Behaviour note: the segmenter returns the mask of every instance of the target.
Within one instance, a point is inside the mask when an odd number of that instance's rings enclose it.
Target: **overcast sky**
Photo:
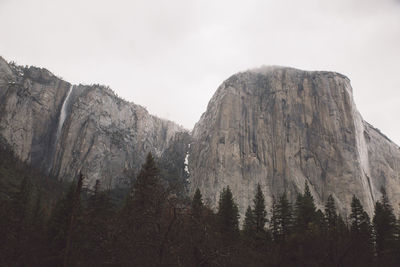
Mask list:
[[[227,1],[207,0],[124,1],[120,0],[105,1],[95,0],[0,0],[0,55],[19,64],[44,67],[73,83],[99,83],[111,86],[121,97],[146,107],[150,113],[172,120],[189,129],[197,122],[211,97],[221,82],[236,72],[263,65],[284,65],[309,70],[329,70],[343,73],[351,79],[356,103],[365,120],[371,123],[400,145],[400,28],[400,0],[301,0],[297,1],[281,0],[272,1],[264,0]]]

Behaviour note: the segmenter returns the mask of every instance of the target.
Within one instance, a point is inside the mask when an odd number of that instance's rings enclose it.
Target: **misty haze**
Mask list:
[[[395,115],[399,113],[400,85],[400,2],[396,0],[282,1],[137,1],[99,1],[1,0],[0,5],[0,185],[0,266],[400,266],[400,146],[400,128]]]

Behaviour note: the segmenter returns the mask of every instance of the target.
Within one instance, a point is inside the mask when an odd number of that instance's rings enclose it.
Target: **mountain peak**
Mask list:
[[[99,178],[105,187],[126,186],[133,173],[137,173],[148,152],[162,159],[163,165],[181,179],[182,185],[190,184],[191,193],[198,187],[211,207],[216,207],[221,190],[229,185],[238,203],[242,215],[254,196],[257,183],[261,185],[268,210],[272,205],[272,199],[285,192],[290,200],[294,201],[307,182],[318,206],[322,208],[329,194],[333,196],[342,215],[348,215],[352,196],[356,195],[368,212],[372,214],[375,202],[380,196],[380,188],[385,187],[390,200],[394,203],[400,202],[398,177],[400,173],[400,149],[363,120],[354,103],[350,81],[346,76],[335,72],[319,71],[307,71],[281,66],[265,66],[236,73],[221,84],[210,101],[206,111],[194,128],[191,135],[177,124],[150,115],[145,108],[122,100],[111,89],[98,85],[71,85],[44,69],[19,67],[0,58],[0,136],[9,144],[20,159],[44,170],[61,179],[71,180],[80,170],[86,175],[91,186]]]
[[[380,197],[379,188],[387,183],[397,185],[392,187],[400,189],[400,184],[393,179],[400,171],[400,153],[397,147],[378,134],[365,123],[358,111],[353,100],[352,90],[349,79],[340,73],[323,71],[305,71],[293,68],[277,66],[265,66],[235,74],[222,83],[210,101],[206,111],[193,130],[194,143],[191,147],[191,156],[189,163],[192,189],[200,188],[205,198],[215,206],[218,202],[219,192],[225,187],[229,185],[238,201],[242,216],[254,196],[257,183],[263,187],[268,207],[272,206],[272,198],[286,192],[291,201],[295,201],[297,194],[303,191],[305,182],[309,184],[318,205],[321,209],[329,194],[333,195],[342,214],[347,215],[353,193],[362,201],[365,208],[372,214],[375,200]],[[400,200],[394,190],[391,196],[396,203]],[[393,150],[395,160],[386,154]],[[385,175],[377,174],[384,169]],[[376,179],[370,178],[377,176],[382,178]]]

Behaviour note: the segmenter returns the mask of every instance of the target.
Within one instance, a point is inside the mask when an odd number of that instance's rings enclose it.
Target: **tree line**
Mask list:
[[[248,207],[240,225],[238,206],[229,186],[221,190],[216,212],[204,204],[200,190],[196,190],[192,200],[181,197],[163,180],[153,157],[149,154],[122,206],[117,207],[109,191],[102,191],[98,180],[91,193],[83,193],[84,177],[81,173],[66,193],[58,201],[50,213],[45,212],[41,193],[33,193],[29,178],[25,177],[16,191],[7,199],[0,201],[0,266],[7,266],[400,266],[400,225],[384,190],[381,199],[376,202],[372,221],[359,200],[353,195],[350,215],[345,219],[337,212],[334,199],[330,194],[323,211],[317,209],[307,183],[303,193],[299,194],[295,202],[291,204],[285,193],[274,198],[271,210],[266,211],[265,200],[261,187],[257,186],[252,205]]]

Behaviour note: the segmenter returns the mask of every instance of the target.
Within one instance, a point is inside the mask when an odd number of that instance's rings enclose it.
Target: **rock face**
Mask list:
[[[380,187],[384,187],[395,208],[400,201],[400,148],[362,119],[354,103],[349,79],[341,74],[330,72],[308,72],[290,68],[276,67],[264,67],[259,69],[239,73],[226,80],[218,89],[209,103],[206,111],[194,128],[189,160],[190,186],[192,193],[198,187],[213,208],[217,205],[221,189],[229,185],[237,201],[242,217],[247,206],[252,204],[257,182],[261,185],[266,197],[267,207],[271,209],[273,197],[286,192],[289,198],[294,202],[298,192],[302,192],[307,181],[317,204],[321,209],[329,194],[332,194],[341,213],[347,216],[350,212],[350,205],[353,194],[361,200],[366,210],[371,214],[376,200],[381,196]]]
[[[183,128],[170,121],[163,120],[149,114],[145,108],[125,101],[119,98],[108,88],[101,86],[86,86],[82,85],[74,86],[58,78],[46,70],[32,67],[26,68],[7,63],[4,59],[0,58],[0,134],[12,147],[18,157],[27,162],[61,179],[71,180],[80,170],[87,176],[89,185],[94,184],[96,179],[100,179],[103,186],[114,187],[126,183],[128,178],[126,173],[137,173],[148,152],[152,153],[160,158],[175,138],[176,133],[186,133]]]
[[[303,191],[305,183],[309,184],[317,204],[321,209],[329,194],[332,194],[341,213],[348,216],[353,193],[359,198],[368,212],[372,214],[375,201],[381,196],[380,187],[385,188],[393,205],[397,210],[400,199],[400,148],[362,119],[354,103],[349,79],[341,74],[330,72],[310,72],[280,67],[266,67],[233,75],[219,87],[191,134],[172,122],[160,119],[151,115],[142,107],[118,98],[109,88],[102,86],[71,85],[46,70],[33,67],[25,68],[8,63],[0,57],[0,137],[8,142],[19,158],[61,179],[71,180],[81,170],[86,176],[90,186],[99,178],[104,187],[126,186],[130,176],[135,176],[149,151],[156,155],[165,175],[181,192],[185,192],[188,180],[190,192],[199,187],[205,200],[212,207],[216,208],[221,190],[226,186],[230,186],[238,204],[242,218],[247,206],[252,204],[257,182],[261,185],[266,197],[267,209],[271,209],[273,197],[285,192],[293,202],[298,193]]]

